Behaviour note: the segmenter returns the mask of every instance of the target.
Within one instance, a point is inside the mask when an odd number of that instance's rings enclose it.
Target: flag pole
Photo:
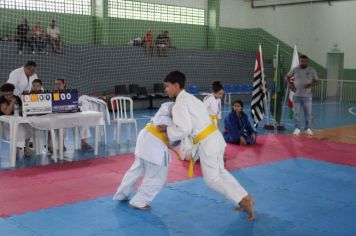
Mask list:
[[[283,124],[283,120],[284,114],[285,113],[284,110],[287,99],[288,96],[289,98],[289,93],[290,87],[288,82],[285,95],[283,100],[282,111],[281,120],[281,124]]]
[[[264,86],[265,86],[266,91],[265,92],[265,96],[263,100],[264,112],[266,112],[267,124],[268,126],[269,124],[269,113],[268,100],[267,102],[268,96],[267,87],[267,83],[261,85]],[[259,44],[259,49],[261,57],[261,76],[264,81],[266,81],[265,79],[264,70],[263,59],[262,50],[262,46],[260,42]]]
[[[277,125],[275,124],[277,123],[271,124],[269,122],[269,111],[268,111],[271,107],[271,98],[274,96],[276,96],[276,86],[277,84],[274,80],[275,86],[275,90],[274,94],[271,94],[271,92],[267,92],[268,96],[268,100],[265,102],[268,104],[267,113],[267,124],[264,125],[264,129],[269,130],[274,130],[276,132]],[[276,109],[276,102],[275,100],[274,108],[274,112],[273,117],[275,123],[276,121],[275,117],[276,113],[275,111]],[[277,44],[277,58],[278,56],[278,50],[279,44]],[[279,66],[278,65],[278,59],[277,62],[276,66]],[[276,74],[276,71],[277,67],[275,68],[275,72]],[[273,75],[276,76],[275,74]]]
[[[283,120],[284,114],[285,113],[284,110],[285,110],[284,108],[286,105],[287,98],[289,97],[290,89],[290,84],[288,81],[286,91],[283,104],[282,115],[281,121]],[[296,51],[297,53],[297,44],[295,44],[293,54],[291,70],[293,69],[293,65],[294,55]]]
[[[264,128],[268,130],[270,130],[274,128],[270,123],[269,120],[269,116],[270,102],[271,104],[270,99],[271,95],[270,92],[265,93],[267,94],[267,100],[265,101],[267,110],[266,111],[267,115],[266,113],[267,119],[267,124],[265,124]]]
[[[263,63],[262,48],[261,44],[258,44],[258,52],[256,56],[256,59],[254,73],[253,87],[251,105],[251,114],[254,121],[254,128],[258,127],[258,123],[265,117],[266,107],[266,86]]]
[[[275,83],[274,100],[274,122],[275,120],[274,128],[274,132],[277,133],[277,127],[278,125],[276,120],[277,110],[277,91],[278,81],[274,81]],[[277,62],[275,72],[276,73],[279,73],[279,43],[277,43]],[[278,74],[273,76],[276,76],[276,79],[278,79]]]

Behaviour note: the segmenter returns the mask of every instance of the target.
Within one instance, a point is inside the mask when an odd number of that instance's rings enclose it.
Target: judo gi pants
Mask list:
[[[237,206],[243,198],[249,194],[247,192],[233,176],[225,169],[224,164],[223,158],[225,149],[225,144],[221,135],[216,133],[204,140],[199,144],[198,152],[200,159],[201,167],[204,179],[207,185],[214,190],[221,194],[225,197],[233,202]]]
[[[130,168],[126,173],[121,183],[113,197],[113,200],[126,200],[135,189],[137,183],[142,176],[143,178],[142,183],[137,192],[130,201],[130,204],[137,207],[143,207],[149,204],[157,195],[163,187],[166,181],[168,173],[168,166],[160,166],[140,158],[136,156],[134,162]]]

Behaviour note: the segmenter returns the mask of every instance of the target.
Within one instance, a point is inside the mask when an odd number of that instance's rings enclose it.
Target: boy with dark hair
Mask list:
[[[11,83],[7,83],[1,86],[2,97],[1,95],[0,97],[0,116],[3,115],[14,115],[16,106],[17,106],[19,111],[22,106],[22,103],[20,98],[18,96],[14,95],[15,86]],[[26,157],[30,157],[31,155],[30,143],[30,139],[33,135],[33,128],[27,124],[21,124],[20,126],[19,124],[18,135],[18,139],[17,147],[20,148],[24,148],[24,156]],[[11,127],[7,127],[8,129]]]
[[[13,84],[9,83],[5,83],[5,84],[1,86],[2,97],[1,95],[0,98],[0,105],[1,107],[0,111],[0,115],[13,115],[15,108],[14,110],[15,105],[18,105],[19,107],[22,105],[22,101],[21,100],[18,96],[14,95],[15,86]]]
[[[172,109],[173,125],[169,126],[163,125],[156,126],[162,132],[167,131],[168,138],[173,141],[181,140],[188,137],[192,139],[194,144],[197,145],[197,155],[194,157],[199,157],[204,180],[209,187],[220,193],[233,202],[236,206],[235,210],[246,210],[248,220],[255,220],[254,208],[254,200],[230,173],[224,167],[223,157],[226,145],[221,133],[217,129],[215,125],[212,121],[202,101],[198,99],[184,90],[185,82],[185,76],[182,72],[174,71],[168,74],[165,79],[166,91],[169,97],[175,98],[175,104]]]
[[[40,79],[36,79],[32,81],[32,89],[30,90],[36,91],[38,92],[43,91],[43,87],[42,82]]]
[[[204,98],[203,101],[211,118],[215,124],[216,125],[220,128],[221,126],[221,99],[224,95],[224,88],[220,81],[214,81],[212,84],[212,93]]]
[[[162,104],[160,108],[151,121],[145,128],[141,130],[137,138],[135,150],[135,160],[130,169],[126,173],[121,183],[113,197],[114,200],[122,201],[127,200],[135,188],[138,181],[143,177],[142,183],[134,196],[129,203],[132,207],[141,210],[148,210],[151,208],[149,204],[154,199],[164,186],[168,173],[168,167],[170,160],[169,141],[166,135],[157,130],[156,125],[161,124],[172,125],[171,113],[173,102],[167,102]]]

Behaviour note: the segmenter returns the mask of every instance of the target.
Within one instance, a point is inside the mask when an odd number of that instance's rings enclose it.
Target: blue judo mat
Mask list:
[[[111,200],[112,195],[74,204],[31,212],[21,215],[15,215],[8,218],[0,218],[0,236],[18,236],[73,235],[77,236],[122,235],[213,235],[254,235],[258,236],[267,235],[285,236],[290,235],[356,235],[356,168],[301,158],[295,158],[288,160],[231,172],[239,181],[255,198],[256,203],[255,207],[257,220],[253,222],[246,221],[246,214],[234,211],[233,204],[207,187],[202,178],[167,184],[163,190],[152,204],[153,209],[147,213],[130,208],[127,202],[119,203]]]

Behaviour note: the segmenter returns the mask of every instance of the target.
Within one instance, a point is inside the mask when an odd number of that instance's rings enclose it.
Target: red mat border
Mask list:
[[[0,172],[0,217],[7,217],[16,214],[22,214],[26,212],[74,203],[112,194],[121,180],[125,172],[131,165],[134,155],[130,153],[117,156],[57,164]],[[339,143],[331,141],[323,141],[300,137],[270,134],[259,136],[258,143],[254,146],[228,145],[225,154],[227,170],[234,170],[271,163],[296,157],[302,157],[344,165],[356,166],[356,145]],[[188,163],[174,159],[170,165],[168,183],[187,179],[187,173]],[[201,176],[200,167],[198,163],[195,167],[195,177]]]

